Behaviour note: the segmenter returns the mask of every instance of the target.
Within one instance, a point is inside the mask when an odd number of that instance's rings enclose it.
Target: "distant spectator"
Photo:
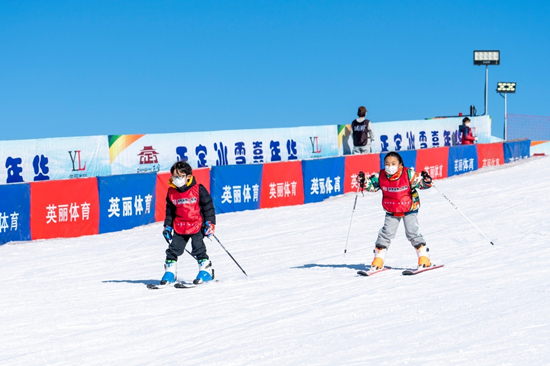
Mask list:
[[[364,106],[358,107],[358,118],[353,121],[351,125],[351,128],[353,136],[353,141],[354,147],[352,153],[357,154],[372,153],[372,143],[374,140],[374,135],[372,130],[370,121],[364,117],[367,115],[367,110]]]
[[[475,140],[476,142],[478,138],[473,136],[472,131],[470,127],[470,119],[466,116],[463,120],[463,124],[459,126],[459,130],[461,134],[462,138],[461,137],[461,142],[463,145],[467,145],[474,144]]]

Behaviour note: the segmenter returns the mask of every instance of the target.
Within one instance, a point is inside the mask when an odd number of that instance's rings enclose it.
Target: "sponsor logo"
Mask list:
[[[158,164],[158,159],[157,155],[160,153],[157,153],[155,149],[151,146],[144,146],[144,147],[138,155],[140,158],[140,165],[147,164]]]
[[[310,140],[312,148],[312,153],[321,153],[321,146],[319,146],[319,144],[318,137],[316,136],[312,137],[310,137]]]
[[[160,165],[158,161],[158,157],[159,153],[151,146],[144,146],[143,151],[142,149],[138,155],[140,159],[139,164],[143,166],[137,168],[137,173],[141,173],[156,172],[160,171]]]
[[[408,188],[407,186],[403,186],[401,187],[388,187],[388,192],[401,192],[407,190]]]
[[[73,151],[68,151],[69,154],[72,162],[72,172],[75,172],[68,177],[70,178],[80,178],[87,177],[87,173],[85,172],[86,168],[86,161],[82,162],[81,155],[81,150],[77,150]]]
[[[174,200],[173,201],[174,204],[176,205],[180,205],[193,204],[197,202],[197,198],[195,197],[194,197],[190,199],[189,198],[185,198]]]

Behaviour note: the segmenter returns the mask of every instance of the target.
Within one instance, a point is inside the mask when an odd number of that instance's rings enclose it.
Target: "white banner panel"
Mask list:
[[[64,179],[84,177],[90,177],[111,175],[107,136],[92,136],[90,137],[79,137],[4,141],[0,141],[0,184]]]
[[[193,168],[240,164],[250,164],[267,162],[299,160],[322,157],[339,156],[337,129],[336,125],[323,126],[225,131],[162,134],[132,135],[119,135],[109,136],[109,144],[112,174],[126,174],[143,172],[166,171],[178,160],[188,161]]]
[[[459,127],[462,123],[463,117],[453,117],[451,118],[440,118],[436,119],[373,123],[371,126],[375,137],[372,147],[374,152],[410,150],[448,146],[454,146],[460,144],[461,137],[459,131]],[[478,137],[478,143],[487,143],[491,142],[491,120],[490,116],[480,116],[478,117],[469,117],[471,121],[471,126],[473,134]],[[353,148],[353,142],[350,132],[350,126],[345,129],[340,128],[340,138],[344,153],[349,154]]]

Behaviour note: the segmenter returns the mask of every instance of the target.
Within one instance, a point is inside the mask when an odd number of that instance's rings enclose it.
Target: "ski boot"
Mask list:
[[[374,250],[375,257],[372,263],[371,264],[371,271],[381,270],[384,266],[385,254],[386,256],[387,248],[385,247],[377,244]]]
[[[171,260],[166,260],[164,265],[165,269],[165,272],[160,282],[161,287],[162,286],[174,283],[176,282],[177,274],[177,261]]]
[[[193,282],[196,285],[200,284],[204,282],[212,281],[214,278],[214,270],[212,267],[212,262],[208,259],[200,259],[202,260],[198,260],[199,270],[198,274],[196,278]]]
[[[425,242],[424,244],[420,244],[416,246],[415,247],[418,257],[418,269],[428,268],[428,267],[432,266],[428,252],[429,252],[429,250],[426,245]]]

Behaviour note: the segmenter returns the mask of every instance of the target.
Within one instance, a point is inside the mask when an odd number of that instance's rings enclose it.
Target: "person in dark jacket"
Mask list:
[[[461,144],[465,145],[472,144],[477,140],[477,139],[478,138],[473,136],[472,131],[470,127],[470,120],[468,117],[464,117],[462,125],[459,126],[459,130],[461,133]]]
[[[177,282],[177,258],[183,254],[187,243],[191,239],[192,249],[191,255],[197,259],[200,271],[193,283],[198,284],[214,279],[214,271],[203,240],[204,236],[209,236],[214,233],[216,220],[214,204],[211,196],[203,185],[197,183],[195,178],[192,174],[192,167],[187,163],[179,160],[169,169],[172,175],[169,181],[169,186],[166,199],[166,212],[163,235],[169,245],[166,251],[165,272],[160,285],[166,285]]]
[[[374,139],[374,135],[372,130],[370,121],[365,118],[367,110],[364,106],[358,107],[358,118],[352,122],[351,127],[352,134],[354,147],[352,153],[357,154],[372,153],[372,143]]]

